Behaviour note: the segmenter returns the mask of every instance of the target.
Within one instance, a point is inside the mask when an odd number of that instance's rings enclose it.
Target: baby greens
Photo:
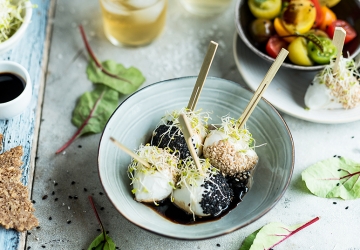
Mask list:
[[[110,60],[100,63],[93,53],[87,40],[82,26],[80,26],[80,31],[85,44],[85,46],[91,58],[89,61],[86,72],[89,80],[93,82],[96,86],[94,90],[83,94],[78,101],[73,113],[72,122],[78,129],[68,142],[63,145],[60,149],[56,151],[56,154],[60,153],[68,147],[77,138],[85,134],[92,133],[98,133],[102,132],[109,118],[118,105],[120,94],[129,94],[137,90],[145,80],[145,79],[141,72],[135,67],[126,68],[122,65]]]
[[[89,80],[95,84],[102,84],[107,86],[123,94],[129,94],[137,90],[140,86],[145,80],[144,76],[141,73],[138,69],[134,67],[126,68],[121,64],[117,64],[117,63],[111,60],[104,61],[101,65],[102,65],[102,69],[106,69],[107,72],[112,72],[114,75],[121,76],[123,79],[116,78],[104,73],[104,72],[97,67],[95,61],[91,60],[88,65],[86,70]]]
[[[95,238],[88,248],[88,250],[115,250],[116,248],[116,246],[112,239],[108,236],[103,225],[101,221],[98,213],[96,209],[95,205],[91,196],[89,196],[89,200],[92,207],[94,211],[96,217],[100,225],[102,231],[100,235]]]
[[[105,86],[98,85],[93,91],[84,93],[79,99],[75,108],[73,112],[72,122],[78,129],[75,133],[65,145],[55,152],[59,153],[66,149],[74,140],[84,134],[91,133],[100,133],[104,128],[108,119],[116,108],[118,104],[119,93]]]
[[[272,248],[288,238],[303,229],[309,226],[320,219],[317,217],[304,224],[297,225],[291,226],[287,226],[281,223],[276,222],[270,223],[266,225],[254,232],[246,238],[240,248],[240,250],[268,250]]]
[[[346,200],[360,198],[360,164],[344,157],[333,157],[314,164],[302,172],[302,178],[305,182],[308,189],[316,196],[327,198],[333,198],[338,197]]]

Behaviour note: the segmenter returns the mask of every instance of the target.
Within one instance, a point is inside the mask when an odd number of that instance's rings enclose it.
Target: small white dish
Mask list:
[[[2,54],[6,52],[15,46],[18,41],[22,38],[27,28],[30,23],[32,14],[32,8],[33,8],[31,3],[30,1],[25,3],[25,7],[23,12],[24,20],[22,24],[19,28],[9,39],[5,41],[0,43],[0,54]]]
[[[28,106],[31,100],[32,94],[32,86],[30,76],[27,70],[23,66],[19,64],[14,62],[4,61],[0,61],[0,74],[5,73],[11,73],[16,75],[20,77],[24,80],[25,84],[24,89],[20,95],[10,101],[4,102],[0,102],[0,119],[10,119],[22,113]],[[0,86],[0,92],[1,90],[1,84]]]
[[[135,201],[131,189],[130,180],[126,170],[132,159],[109,140],[112,136],[131,150],[136,150],[140,145],[149,141],[153,130],[167,111],[179,110],[187,105],[196,81],[196,77],[182,77],[152,84],[141,89],[130,96],[123,102],[119,106],[110,118],[105,128],[100,141],[98,153],[98,169],[101,182],[108,197],[118,211],[127,219],[134,224],[153,233],[172,238],[188,240],[194,240],[205,239],[227,234],[243,227],[257,220],[271,210],[283,195],[290,182],[294,165],[294,148],[292,138],[287,125],[272,105],[268,103],[265,99],[261,99],[247,122],[247,126],[256,141],[256,145],[267,144],[256,149],[259,161],[254,174],[253,185],[240,203],[227,214],[217,220],[194,224],[180,224],[165,218],[144,204]],[[201,109],[205,112],[211,112],[212,120],[208,123],[219,124],[221,116],[228,115],[235,118],[240,116],[253,95],[251,91],[245,89],[238,84],[227,80],[208,76],[200,96],[196,109]]]
[[[304,96],[309,85],[318,71],[302,71],[281,67],[274,78],[272,82],[265,92],[263,97],[265,98],[280,111],[292,116],[300,119],[317,123],[331,124],[344,123],[360,120],[360,107],[347,110],[343,109],[325,110],[309,110],[305,109]],[[233,48],[234,58],[239,71],[247,84],[252,90],[256,90],[262,79],[270,67],[271,63],[264,60],[259,57],[245,45],[238,35],[235,32],[233,43]]]

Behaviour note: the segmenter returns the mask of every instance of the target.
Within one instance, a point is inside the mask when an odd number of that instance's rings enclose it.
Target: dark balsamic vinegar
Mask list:
[[[0,73],[0,103],[5,103],[10,101],[14,99],[20,95],[24,90],[25,88],[25,81],[19,76],[15,74],[6,72],[4,73]]]
[[[143,203],[152,209],[160,215],[166,219],[178,224],[190,225],[219,220],[221,218],[227,214],[239,204],[242,200],[244,196],[247,192],[249,188],[246,186],[241,187],[233,188],[234,196],[232,201],[226,210],[222,212],[219,216],[213,217],[212,216],[199,218],[200,217],[196,217],[196,220],[193,219],[193,215],[185,212],[172,203],[169,198],[168,198],[163,201],[157,206],[152,203]]]

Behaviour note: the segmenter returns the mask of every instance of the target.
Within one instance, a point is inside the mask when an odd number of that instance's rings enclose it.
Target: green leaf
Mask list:
[[[85,92],[79,99],[75,108],[73,112],[72,123],[77,127],[82,129],[77,136],[80,136],[87,133],[98,133],[102,132],[109,118],[114,111],[118,105],[119,93],[103,85],[98,85],[93,91],[89,92]]]
[[[115,244],[113,241],[107,234],[101,233],[100,235],[96,237],[92,243],[90,245],[88,249],[89,250],[115,250],[116,245]],[[106,240],[105,241],[104,235],[106,236]]]
[[[257,230],[251,234],[247,237],[246,237],[241,246],[239,250],[248,250],[250,249],[252,244],[253,244],[253,240],[254,241],[256,236],[261,229],[261,228]]]
[[[288,226],[278,222],[269,223],[253,233],[246,238],[239,250],[267,250],[272,248],[288,238],[303,229],[309,226],[320,219],[317,217],[306,223],[292,226]]]
[[[302,178],[305,182],[308,189],[316,196],[327,198],[333,198],[338,197],[344,199],[353,199],[360,198],[360,164],[344,157],[334,157],[321,161],[311,166],[302,172]]]
[[[129,94],[137,90],[145,80],[145,78],[142,74],[138,69],[134,67],[126,68],[121,64],[116,63],[115,61],[109,60],[102,62],[102,67],[111,73],[119,77],[120,78],[128,80],[126,81],[122,80],[105,74],[102,70],[98,68],[93,60],[90,60],[88,64],[86,72],[89,80],[96,84],[102,84],[107,86],[123,94]]]

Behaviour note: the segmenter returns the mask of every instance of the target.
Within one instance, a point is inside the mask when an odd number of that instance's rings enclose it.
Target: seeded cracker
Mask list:
[[[22,184],[20,180],[21,176],[21,168],[22,163],[21,159],[23,152],[22,146],[17,146],[4,153],[0,154],[0,224],[7,229],[12,228],[18,231],[26,231],[38,225],[38,220],[33,214],[34,209],[30,200],[27,187]],[[0,149],[2,146],[2,135],[0,135]]]

